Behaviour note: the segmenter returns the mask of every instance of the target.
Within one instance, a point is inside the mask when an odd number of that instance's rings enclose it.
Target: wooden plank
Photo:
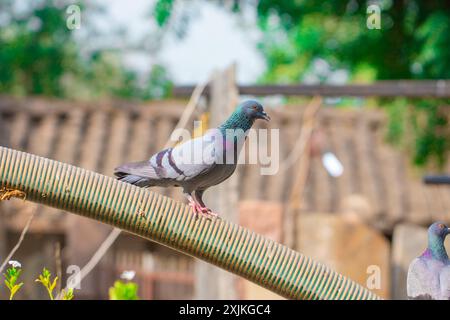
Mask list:
[[[311,178],[315,180],[313,184],[314,188],[312,191],[314,196],[314,210],[320,212],[326,212],[330,213],[332,211],[331,206],[332,195],[331,184],[331,178],[322,163],[322,153],[328,148],[329,144],[327,133],[328,121],[323,118],[319,113],[317,127],[313,132],[311,138],[311,160],[310,164],[312,173]]]
[[[67,245],[66,250],[69,264],[83,266],[87,263],[94,253],[110,232],[111,227],[86,218],[75,215],[68,215],[66,220],[67,226],[67,234],[66,232]],[[103,111],[96,111],[90,115],[87,125],[86,132],[81,143],[80,167],[99,172],[100,165],[105,156],[104,149],[106,146],[105,142],[108,137],[108,128],[109,114]],[[81,285],[83,289],[82,298],[92,298],[101,296],[96,281],[100,276],[98,266],[82,281]]]
[[[186,102],[180,99],[178,100],[173,99],[153,101],[144,103],[114,102],[110,103],[106,101],[88,102],[79,102],[73,101],[43,98],[29,98],[25,100],[16,98],[13,99],[0,95],[0,111],[7,115],[21,113],[25,113],[29,118],[38,117],[46,117],[52,115],[59,116],[68,114],[75,109],[84,113],[99,112],[101,111],[106,113],[118,111],[121,112],[129,112],[130,116],[137,115],[144,113],[149,116],[157,117],[162,116],[166,117],[179,118],[183,112]]]
[[[25,150],[26,146],[26,142],[29,136],[28,131],[30,128],[30,116],[25,112],[17,112],[14,118],[9,135],[10,144],[13,148],[21,150]]]
[[[314,186],[315,188],[313,192],[314,194],[314,206],[316,211],[330,213],[331,211],[331,200],[330,183],[330,179],[329,175],[323,165],[321,159],[320,153],[311,159],[311,171],[313,171],[315,180]]]
[[[288,128],[283,128],[280,118],[278,114],[272,118],[270,125],[270,129],[276,129],[280,130],[280,140],[282,139],[284,141],[274,142],[270,141],[269,149],[272,143],[279,143],[279,160],[280,166],[285,160],[288,156],[290,150],[291,150],[293,143],[295,143],[295,136],[288,137],[287,133],[289,130],[292,135],[297,134],[297,138],[298,136],[299,126],[288,126]],[[280,171],[273,175],[267,176],[265,184],[266,185],[264,199],[269,201],[283,203],[283,195],[287,193],[284,187],[285,178],[287,173],[285,169],[284,171]]]
[[[80,149],[80,144],[82,136],[82,131],[81,133],[85,113],[78,109],[74,109],[66,115],[67,119],[60,124],[58,130],[58,135],[55,148],[54,158],[59,161],[68,163],[75,164],[75,159],[77,154],[82,151]]]
[[[284,221],[284,237],[283,241],[288,247],[295,248],[296,226],[296,222],[303,205],[303,195],[306,184],[311,182],[311,174],[313,171],[310,164],[312,160],[311,155],[312,137],[313,131],[317,124],[316,120],[322,101],[322,97],[314,97],[308,105],[302,115],[301,133],[298,140],[293,148],[298,155],[296,153],[294,159],[298,157],[298,159],[294,162],[297,169],[292,181],[292,185],[289,189],[289,197],[287,202],[287,206],[285,210]],[[283,166],[286,168],[291,165],[288,160]]]
[[[343,201],[353,194],[354,189],[352,176],[354,172],[351,165],[351,159],[352,155],[349,153],[348,146],[349,141],[352,135],[349,126],[351,125],[348,120],[329,123],[327,133],[330,148],[342,164],[344,168],[342,176],[336,178],[337,190],[336,189],[337,195],[333,196],[333,198],[336,202],[332,204],[337,212],[342,212],[343,206]]]
[[[215,72],[211,84],[211,92],[209,104],[210,108],[210,120],[209,127],[213,128],[219,125],[227,119],[236,106],[238,101],[238,94],[235,85],[235,67],[234,65],[223,72]],[[198,262],[196,267],[196,299],[237,299],[237,277],[231,274],[203,262]],[[238,190],[239,172],[237,169],[234,174],[224,182],[212,188],[205,193],[205,201],[208,206],[229,221],[238,223]]]
[[[402,197],[405,193],[404,186],[404,164],[398,151],[394,150],[390,145],[383,143],[384,133],[378,128],[371,128],[372,135],[374,135],[373,143],[372,147],[377,156],[375,163],[378,170],[381,174],[379,176],[381,186],[378,187],[383,189],[383,201],[386,212],[386,222],[391,230],[394,224],[401,222],[405,216]]]
[[[127,145],[129,144],[130,121],[128,112],[117,112],[110,115],[111,116],[109,129],[107,133],[107,138],[104,142],[105,146],[105,150],[102,155],[103,161],[102,172],[109,176],[113,176],[114,168],[124,162],[125,158]]]
[[[426,189],[429,195],[429,204],[432,209],[431,211],[432,215],[432,221],[441,221],[445,220],[447,213],[446,214],[446,209],[443,197],[443,195],[441,192],[441,186],[435,185],[431,185],[433,186],[427,186],[427,188]]]
[[[368,97],[372,96],[385,97],[394,97],[398,96],[407,97],[434,97],[439,98],[450,97],[450,80],[428,80],[424,81],[408,80],[381,81],[370,84],[329,85],[310,85],[304,84],[282,85],[238,85],[239,94],[244,95],[253,95],[257,96],[274,95],[299,96],[314,96],[318,95],[326,97],[341,96]],[[172,92],[175,97],[179,97],[190,96],[195,86],[189,85],[187,86],[178,86],[174,88]],[[210,94],[210,89],[208,86],[204,91],[205,96]]]
[[[97,111],[91,114],[87,120],[87,126],[85,134],[83,138],[81,149],[82,151],[80,157],[80,166],[86,169],[96,171],[98,172],[98,168],[100,161],[103,156],[104,141],[107,135],[106,128],[107,123],[108,119],[108,115],[102,111]]]
[[[417,176],[413,176],[411,172],[409,175],[408,183],[406,187],[408,190],[408,202],[407,206],[409,209],[407,213],[407,221],[420,225],[427,225],[431,220],[432,215],[430,209],[428,205],[427,198],[425,191],[426,186],[421,183]]]
[[[129,141],[129,151],[125,157],[125,162],[133,162],[142,161],[146,159],[149,159],[152,154],[151,152],[154,151],[153,145],[156,131],[153,126],[154,126],[153,121],[146,113],[142,112],[135,120],[131,125],[131,135]]]
[[[45,157],[49,157],[52,149],[53,148],[56,135],[57,118],[53,115],[50,115],[41,119],[37,126],[33,128],[33,133],[30,137],[28,152],[39,155]]]
[[[356,153],[356,158],[355,163],[357,167],[356,169],[358,173],[358,179],[360,182],[361,192],[363,196],[367,197],[370,205],[373,209],[374,214],[377,215],[383,213],[384,207],[384,199],[379,197],[377,185],[379,177],[374,172],[374,167],[371,161],[375,161],[372,157],[371,149],[373,147],[368,124],[368,120],[365,116],[365,114],[361,112],[355,120],[356,121],[355,126],[354,140]]]

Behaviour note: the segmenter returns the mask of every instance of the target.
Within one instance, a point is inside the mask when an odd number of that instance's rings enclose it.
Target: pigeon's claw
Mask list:
[[[202,206],[198,203],[194,201],[189,200],[189,205],[197,218],[200,214],[201,215],[207,218],[211,218],[211,216],[218,216],[214,214],[211,214],[211,210]]]
[[[201,215],[209,219],[211,219],[211,217],[217,217],[219,216],[210,209],[196,201],[195,201],[193,197],[189,195],[187,195],[187,198],[189,202],[189,205],[197,218],[200,214]]]
[[[206,207],[201,207],[202,212],[207,215],[209,216],[218,217],[218,214],[214,212],[210,209]]]

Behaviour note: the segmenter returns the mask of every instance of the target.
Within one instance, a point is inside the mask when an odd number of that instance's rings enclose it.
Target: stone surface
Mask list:
[[[275,241],[281,241],[283,220],[282,221],[283,211],[283,206],[279,203],[275,202],[246,200],[239,203],[239,223],[243,226],[267,237]],[[240,299],[253,299],[257,300],[272,299],[283,299],[282,297],[249,281],[243,279],[239,279],[237,284]]]
[[[409,224],[400,224],[395,227],[392,242],[392,292],[392,299],[407,299],[407,294],[406,285],[408,269],[411,262],[425,250],[427,246],[427,228]],[[445,244],[448,253],[450,251],[450,247],[448,239]]]
[[[350,222],[337,215],[318,214],[304,214],[297,219],[297,251],[325,264],[334,270],[350,278],[384,298],[389,298],[390,284],[390,246],[388,240],[381,234],[375,230],[359,222]]]

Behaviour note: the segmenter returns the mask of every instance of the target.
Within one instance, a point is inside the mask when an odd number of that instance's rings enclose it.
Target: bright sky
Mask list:
[[[136,52],[127,54],[125,60],[128,65],[138,70],[147,71],[152,63],[156,62],[161,63],[167,67],[172,77],[177,84],[192,84],[206,79],[212,70],[225,67],[233,62],[237,62],[237,77],[239,83],[255,83],[258,77],[263,71],[264,63],[256,48],[259,32],[254,22],[255,18],[253,13],[249,12],[245,14],[245,20],[232,15],[224,9],[205,1],[191,0],[194,4],[196,9],[189,23],[189,27],[186,36],[180,40],[171,34],[163,43],[162,47],[156,57],[149,57]],[[140,35],[144,34],[154,27],[149,14],[154,2],[153,0],[135,0],[131,1],[115,0],[96,0],[101,4],[105,5],[107,12],[107,25],[113,22],[115,27],[122,27],[127,31],[128,37],[139,39]],[[247,27],[239,26],[243,21]]]

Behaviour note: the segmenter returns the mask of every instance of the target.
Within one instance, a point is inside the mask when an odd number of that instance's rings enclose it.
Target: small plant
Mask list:
[[[53,281],[51,281],[51,273],[44,267],[42,272],[39,276],[38,279],[34,280],[37,282],[40,282],[46,289],[48,293],[51,300],[54,300],[53,293],[53,291],[56,286],[58,277],[55,277]],[[72,291],[72,299],[73,297],[73,289]],[[71,300],[69,299],[64,299],[67,300]],[[63,294],[66,295],[66,293]]]
[[[21,264],[17,261],[12,260],[8,262],[12,267],[8,268],[4,274],[5,280],[5,284],[10,292],[10,300],[14,300],[13,299],[15,295],[23,285],[23,282],[19,283],[18,282],[19,277],[22,271]],[[45,267],[42,272],[39,276],[35,281],[41,283],[46,289],[48,293],[51,300],[54,300],[53,292],[56,286],[59,277],[55,277],[52,282],[51,278],[51,274]],[[74,292],[73,288],[69,288],[61,290],[60,296],[62,300],[74,300]]]
[[[21,264],[17,261],[10,260],[9,263],[11,267],[7,269],[5,275],[4,273],[5,280],[5,284],[9,290],[10,292],[10,300],[13,300],[14,296],[23,285],[23,282],[17,284],[18,279],[21,273]]]
[[[126,283],[120,280],[117,280],[114,284],[114,286],[109,289],[109,296],[110,300],[138,300],[139,298],[137,294],[138,289],[138,285],[134,282],[130,282]]]
[[[128,282],[120,280],[115,281],[114,286],[109,289],[109,296],[110,300],[139,300],[138,293],[138,285],[134,282],[130,281],[135,277],[135,271],[124,271],[120,277]]]
[[[73,292],[73,288],[69,288],[66,290],[63,289],[61,293],[62,297],[62,300],[73,300],[74,296]]]

